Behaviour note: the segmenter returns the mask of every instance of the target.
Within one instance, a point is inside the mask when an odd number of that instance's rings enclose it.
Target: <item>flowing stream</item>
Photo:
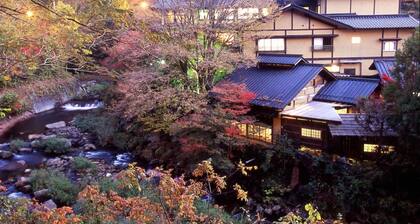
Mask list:
[[[73,100],[59,106],[58,104],[48,100],[43,102],[41,108],[51,108],[51,102],[54,106],[51,109],[38,113],[28,119],[18,123],[13,127],[4,135],[0,137],[0,150],[5,151],[10,151],[9,142],[14,139],[20,139],[28,141],[28,136],[32,134],[43,134],[46,130],[45,125],[61,121],[70,122],[76,115],[90,113],[98,108],[103,107],[103,102],[96,100]],[[7,159],[0,159],[0,179],[5,180],[21,175],[25,172],[26,169],[33,169],[41,166],[49,159],[54,158],[35,150],[31,152],[25,152],[13,153],[13,156]],[[86,151],[80,150],[71,153],[71,156],[81,156],[93,160],[101,160],[113,165],[123,167],[133,160],[131,153],[126,153],[116,152],[112,150],[101,148]],[[13,186],[9,186],[7,194],[11,197],[27,197],[27,195],[16,191]]]

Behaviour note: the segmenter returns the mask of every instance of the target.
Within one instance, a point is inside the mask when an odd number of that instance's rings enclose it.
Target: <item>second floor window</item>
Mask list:
[[[396,51],[396,41],[384,41],[383,43],[384,51],[391,52]]]
[[[259,39],[257,45],[258,43],[258,51],[285,51],[284,40],[283,38],[274,38],[272,39]]]
[[[313,49],[316,50],[332,50],[332,38],[330,37],[321,37],[317,38],[314,38],[314,42]]]

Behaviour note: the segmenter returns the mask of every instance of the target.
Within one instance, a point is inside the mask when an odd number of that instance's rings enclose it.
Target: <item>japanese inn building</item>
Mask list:
[[[399,14],[399,0],[321,0],[317,1],[280,1],[280,3],[293,2],[282,6],[271,15],[261,19],[244,34],[243,54],[256,58],[257,64],[252,67],[237,68],[225,81],[246,85],[248,90],[255,93],[256,97],[251,103],[253,107],[252,113],[256,115],[258,122],[251,124],[239,124],[241,135],[261,143],[276,144],[280,136],[287,135],[301,150],[315,152],[325,151],[334,154],[356,158],[370,158],[376,153],[380,137],[363,126],[363,114],[360,114],[356,106],[360,98],[381,98],[381,87],[390,76],[395,63],[395,52],[402,47],[405,40],[412,36],[419,25],[418,21],[409,15]],[[389,149],[381,153],[389,153],[397,148],[397,134],[391,130],[385,130],[383,143]]]

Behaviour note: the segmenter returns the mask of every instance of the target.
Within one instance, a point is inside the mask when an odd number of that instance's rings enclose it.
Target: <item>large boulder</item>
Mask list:
[[[2,143],[4,144],[0,144],[0,150],[8,150],[10,146],[10,144],[8,143]]]
[[[42,138],[44,135],[40,134],[32,134],[28,135],[28,140],[30,140],[30,141]]]
[[[58,121],[60,122],[50,123],[52,124],[47,124],[46,127],[48,129],[53,129],[66,127],[66,123],[63,121]]]
[[[29,184],[31,183],[31,179],[28,177],[21,177],[17,179],[19,180],[15,183],[15,185],[18,189],[19,188],[24,187],[24,186]]]
[[[0,159],[9,159],[13,157],[13,153],[9,151],[1,150],[0,151]]]
[[[34,193],[35,200],[36,199],[40,201],[45,201],[49,199],[50,199],[49,189],[44,189],[36,191]]]
[[[46,208],[49,210],[52,210],[57,208],[57,206],[55,202],[51,199],[49,200],[48,200],[43,203],[42,203],[45,207]]]

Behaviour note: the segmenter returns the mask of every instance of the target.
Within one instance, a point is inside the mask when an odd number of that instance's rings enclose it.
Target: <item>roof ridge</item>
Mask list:
[[[349,14],[335,14],[337,15],[331,14],[333,15],[326,15],[329,17],[360,17],[358,18],[365,17],[387,17],[391,16],[396,17],[410,17],[410,15],[408,14],[381,14],[369,15],[365,15]]]
[[[303,55],[301,54],[283,54],[267,53],[258,53],[258,56],[263,55],[278,56],[282,56],[282,57],[286,56],[291,57],[295,56],[296,57],[302,57],[303,59]]]
[[[381,80],[373,77],[372,78],[370,77],[337,77],[337,80],[346,80],[357,81],[355,80],[360,81],[376,82],[378,82]]]

